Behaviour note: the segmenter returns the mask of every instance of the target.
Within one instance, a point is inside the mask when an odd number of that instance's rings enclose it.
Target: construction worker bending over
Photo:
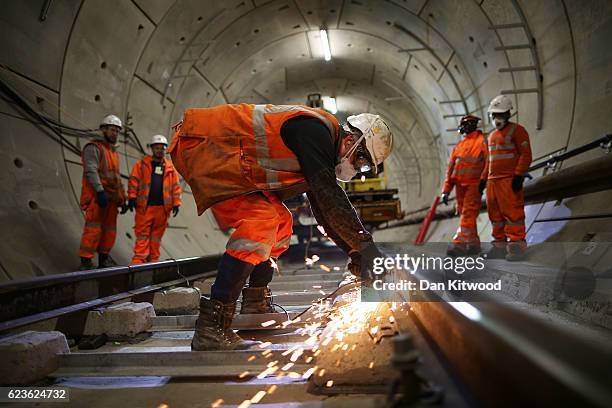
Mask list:
[[[466,115],[461,120],[459,126],[459,132],[464,135],[457,145],[453,148],[449,161],[441,199],[443,203],[447,206],[450,193],[455,186],[456,190],[457,211],[460,216],[459,226],[453,238],[452,245],[446,253],[450,256],[459,256],[474,255],[480,253],[480,241],[477,230],[477,219],[481,206],[481,197],[486,181],[481,179],[488,153],[484,136],[477,128],[480,118],[470,115]]]
[[[210,350],[247,348],[254,343],[244,341],[230,329],[238,297],[249,278],[249,286],[243,290],[241,313],[267,313],[273,311],[268,284],[273,278],[272,258],[278,257],[288,248],[292,232],[292,217],[282,200],[306,191],[315,216],[330,238],[351,257],[351,271],[356,274],[360,273],[360,256],[367,260],[380,254],[337,180],[349,181],[359,171],[374,170],[390,154],[393,140],[390,130],[379,116],[367,113],[349,117],[346,124],[340,125],[334,116],[320,109],[291,105],[266,105],[238,104],[202,109],[190,109],[185,112],[182,123],[178,126],[169,150],[177,169],[191,187],[200,216],[209,207],[220,222],[235,228],[220,261],[216,278],[211,290],[211,299],[201,298],[200,312],[191,346],[193,350]]]
[[[154,135],[149,146],[152,154],[145,157],[136,163],[131,173],[128,185],[128,207],[130,211],[136,210],[134,230],[136,237],[133,257],[131,263],[136,264],[158,261],[160,256],[160,247],[162,238],[168,224],[168,219],[171,212],[175,218],[178,213],[181,202],[181,190],[177,173],[171,161],[165,157],[168,142],[165,136]]]
[[[525,223],[523,187],[524,177],[532,161],[532,155],[528,133],[521,125],[509,121],[513,107],[511,99],[504,95],[499,95],[491,101],[488,111],[495,128],[489,135],[488,140],[489,158],[483,174],[487,176],[487,193],[486,197],[489,217],[492,225],[493,246],[489,254],[489,258],[505,258],[511,261],[517,261],[523,259],[527,245],[525,239],[526,234]]]
[[[126,197],[120,176],[120,167],[116,148],[116,144],[119,132],[122,128],[121,120],[116,115],[109,115],[102,119],[100,126],[102,136],[89,142],[84,146],[82,154],[83,173],[80,206],[85,212],[85,224],[80,244],[80,250],[79,254],[81,259],[79,270],[93,269],[93,258],[96,252],[98,253],[100,268],[115,266],[109,254],[115,242],[118,207],[122,207],[122,214],[128,210],[125,204]]]

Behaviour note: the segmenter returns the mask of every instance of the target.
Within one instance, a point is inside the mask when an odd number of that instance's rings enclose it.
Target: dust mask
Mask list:
[[[507,121],[507,120],[500,118],[494,118],[493,121],[494,125],[496,129],[500,130],[506,125]]]
[[[359,145],[359,144],[366,135],[362,135],[347,152],[341,159],[339,164],[336,165],[335,169],[336,177],[339,181],[344,182],[348,182],[358,173],[354,166],[350,161],[349,157],[353,154]]]

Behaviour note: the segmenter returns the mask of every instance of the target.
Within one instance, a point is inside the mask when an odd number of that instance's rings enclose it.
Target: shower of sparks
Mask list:
[[[262,391],[264,390],[257,392],[251,399],[250,401],[253,403],[259,403],[263,397],[267,394],[266,391]]]
[[[337,369],[331,366],[339,367],[344,357],[358,348],[350,334],[368,333],[374,335],[387,329],[387,325],[396,323],[393,316],[385,317],[379,313],[380,303],[366,302],[360,302],[360,291],[354,290],[342,295],[344,301],[340,305],[333,306],[331,300],[319,300],[314,302],[307,315],[283,322],[274,327],[286,327],[293,323],[302,322],[301,326],[295,329],[296,334],[306,338],[281,353],[283,357],[289,357],[289,361],[283,361],[279,367],[279,360],[270,361],[263,370],[257,374],[245,371],[240,374],[239,378],[254,376],[258,379],[263,379],[267,377],[286,378],[307,380],[312,376],[322,377],[326,387],[332,387],[335,380],[329,379]],[[317,365],[310,367],[303,372],[289,371],[297,369],[302,362],[308,364],[313,363],[314,358],[321,354],[323,349],[328,353],[335,353],[334,363],[324,368]],[[242,402],[239,407],[245,408],[258,403],[266,396],[276,391],[278,385],[272,385],[266,390],[261,390],[254,394],[252,398]],[[261,355],[271,360],[273,353],[269,347],[273,344],[267,341],[259,345],[262,350]],[[261,323],[261,327],[268,327],[277,323],[273,320]],[[314,263],[320,259],[316,255],[306,260]],[[332,269],[320,263],[319,267],[328,272]],[[211,406],[219,406],[224,401],[220,398]],[[248,357],[249,362],[256,361],[256,354]],[[374,360],[366,366],[371,370],[374,366]],[[321,285],[313,285],[314,289],[321,288]],[[397,306],[394,302],[391,310]],[[328,373],[325,379],[327,367]]]
[[[302,376],[303,379],[307,379],[316,371],[318,367],[316,366],[312,366],[314,367],[309,368]]]

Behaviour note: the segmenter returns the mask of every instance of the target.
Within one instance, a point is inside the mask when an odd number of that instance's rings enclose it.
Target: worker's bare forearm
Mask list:
[[[340,239],[345,242],[350,249],[359,251],[362,243],[368,242],[372,242],[372,237],[364,228],[354,208],[350,202],[343,189],[337,184],[335,174],[332,169],[323,169],[307,180],[310,188],[310,192],[318,206],[318,211],[321,213],[333,234],[337,235]]]

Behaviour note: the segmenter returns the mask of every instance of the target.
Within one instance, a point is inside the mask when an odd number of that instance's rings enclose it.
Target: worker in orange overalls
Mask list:
[[[116,224],[118,212],[118,207],[122,207],[122,214],[128,210],[125,204],[126,197],[120,176],[120,167],[116,148],[116,144],[119,132],[122,128],[121,120],[116,115],[108,115],[101,121],[100,128],[102,136],[89,142],[84,146],[82,154],[83,172],[80,206],[85,212],[85,224],[81,240],[79,253],[81,260],[79,270],[93,269],[93,257],[97,251],[98,255],[100,268],[109,267],[116,265],[109,255],[116,239]]]
[[[320,109],[294,105],[265,105],[237,104],[186,110],[174,136],[169,150],[176,168],[190,186],[200,215],[210,207],[218,221],[235,229],[227,243],[209,299],[202,297],[199,316],[191,346],[195,350],[244,349],[254,344],[238,337],[230,328],[239,295],[243,291],[241,313],[266,313],[272,311],[270,292],[267,286],[273,276],[273,259],[281,255],[289,246],[292,230],[292,217],[282,200],[306,191],[315,216],[330,238],[351,257],[351,272],[367,277],[374,258],[381,255],[337,180],[349,181],[360,171],[372,171],[376,174],[379,165],[391,153],[393,137],[385,122],[377,115],[366,113],[348,117],[347,123],[340,125],[334,116]]]
[[[523,187],[524,177],[532,161],[532,155],[528,133],[521,125],[509,121],[513,107],[511,99],[504,95],[499,95],[491,101],[488,111],[495,128],[489,135],[488,140],[489,157],[482,176],[487,176],[487,204],[489,217],[492,225],[492,250],[487,254],[489,258],[505,258],[511,261],[517,261],[523,259],[527,245],[525,239],[526,234],[525,221]]]
[[[477,219],[481,206],[481,196],[484,189],[485,182],[481,177],[488,153],[485,139],[481,131],[477,129],[480,118],[472,115],[466,115],[460,120],[459,131],[464,136],[453,149],[449,161],[441,199],[443,203],[447,206],[450,193],[455,186],[456,190],[457,211],[460,216],[459,226],[453,238],[453,243],[446,253],[450,256],[459,256],[474,255],[480,253],[480,241],[477,230]]]
[[[136,210],[134,230],[136,238],[133,257],[131,263],[136,264],[158,261],[160,256],[160,247],[162,238],[168,224],[168,219],[171,212],[175,218],[178,213],[181,202],[181,190],[177,173],[171,161],[165,157],[168,142],[164,135],[154,135],[149,146],[153,155],[145,157],[136,163],[131,173],[128,185],[128,207],[130,211]]]

